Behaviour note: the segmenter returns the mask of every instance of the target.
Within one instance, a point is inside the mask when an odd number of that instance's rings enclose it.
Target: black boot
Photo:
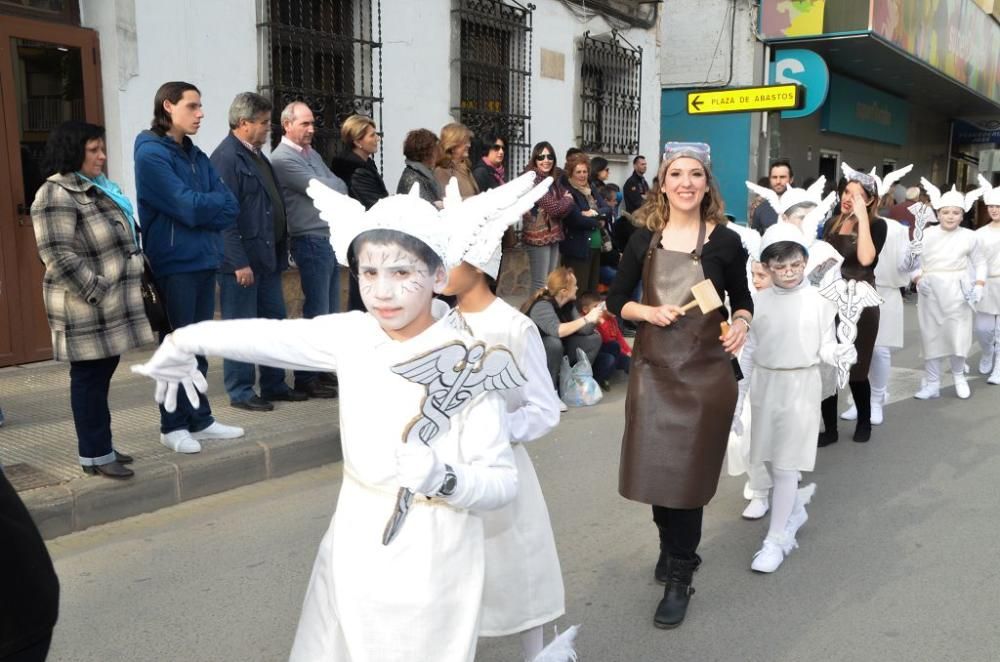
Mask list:
[[[692,585],[692,579],[698,560],[685,560],[672,557],[668,560],[667,579],[665,586],[664,596],[658,605],[654,617],[654,626],[663,629],[670,629],[678,627],[684,620],[690,599],[695,591]]]
[[[871,388],[869,380],[864,381],[850,382],[849,384],[858,414],[856,428],[853,438],[854,442],[866,442],[870,440],[872,427],[871,424]]]
[[[823,447],[837,442],[839,437],[837,427],[837,395],[836,394],[822,400],[821,405],[821,413],[824,426],[824,431],[818,435],[818,447]]]

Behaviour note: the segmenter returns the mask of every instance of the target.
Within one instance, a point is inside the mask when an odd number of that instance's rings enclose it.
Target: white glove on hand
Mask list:
[[[396,452],[396,467],[397,479],[400,485],[416,493],[433,496],[440,490],[445,478],[445,465],[439,461],[433,449],[425,444],[418,442],[409,442],[398,445]]]
[[[196,408],[200,401],[198,393],[206,393],[208,386],[205,378],[198,369],[195,355],[179,348],[172,338],[169,334],[147,363],[131,366],[132,372],[150,377],[156,381],[155,398],[156,402],[163,405],[168,412],[176,411],[178,385],[182,386],[191,405]]]
[[[982,299],[984,289],[983,285],[977,284],[969,291],[967,298],[968,302],[973,305],[978,304]]]
[[[855,346],[852,344],[838,344],[834,352],[834,355],[838,364],[853,364],[857,362],[858,355]]]
[[[921,278],[918,282],[916,286],[917,293],[921,296],[930,296],[931,292],[931,288],[924,278]]]

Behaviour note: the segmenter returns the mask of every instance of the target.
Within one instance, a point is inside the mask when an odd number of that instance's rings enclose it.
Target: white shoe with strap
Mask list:
[[[766,537],[761,548],[755,553],[751,565],[753,571],[761,573],[773,573],[780,567],[786,556],[790,554],[792,550],[798,547],[798,543],[784,533],[777,535],[770,535]]]

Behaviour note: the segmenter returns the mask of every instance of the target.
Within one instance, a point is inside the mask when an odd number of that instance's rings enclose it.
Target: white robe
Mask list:
[[[752,413],[750,463],[770,462],[776,469],[810,471],[814,469],[817,450],[816,439],[819,431],[822,388],[819,367],[821,363],[833,364],[837,344],[834,322],[837,312],[837,305],[821,296],[817,290],[805,281],[795,289],[770,288],[758,294],[753,323],[741,359],[745,374],[749,375],[749,396]]]
[[[456,340],[470,340],[442,321],[405,342],[390,339],[370,314],[355,312],[295,320],[235,320],[191,325],[176,332],[185,348],[196,347],[198,353],[289,369],[337,370],[340,386],[340,434],[343,453],[344,479],[335,512],[316,557],[290,659],[295,662],[410,662],[417,660],[468,662],[474,660],[484,579],[484,535],[482,518],[471,511],[501,507],[515,498],[517,479],[502,396],[496,392],[483,394],[452,418],[448,433],[432,443],[439,460],[452,465],[458,477],[456,493],[446,500],[418,495],[395,541],[383,546],[382,533],[394,509],[397,491],[395,451],[409,423],[420,411],[425,388],[389,371],[391,367]]]
[[[513,502],[502,508],[482,513],[486,535],[486,575],[480,636],[502,636],[521,632],[557,619],[565,612],[564,584],[547,506],[534,468],[524,443],[534,441],[551,431],[559,422],[559,403],[548,372],[544,348],[537,328],[532,321],[498,297],[482,312],[461,314],[474,336],[490,345],[504,345],[510,349],[527,378],[527,383],[520,389],[505,391],[511,440],[518,473],[518,494]]]
[[[993,315],[1000,315],[1000,227],[992,223],[979,228],[976,232],[980,242],[980,247],[987,266],[987,273],[983,297],[977,306],[977,312]]]
[[[977,233],[962,227],[947,232],[937,225],[924,230],[919,289],[930,291],[918,297],[918,317],[925,361],[950,356],[966,357],[971,346],[974,312],[964,297],[963,288],[970,288],[974,280],[985,278],[986,265],[979,248]]]
[[[902,348],[904,344],[904,315],[903,300],[899,289],[908,285],[913,267],[913,261],[910,257],[908,229],[896,220],[889,218],[884,218],[887,228],[887,236],[875,269],[876,288],[883,300],[880,308],[879,327],[875,345],[897,349]]]

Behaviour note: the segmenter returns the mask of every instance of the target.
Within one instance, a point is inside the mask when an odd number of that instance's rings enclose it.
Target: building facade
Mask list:
[[[255,89],[276,102],[272,141],[280,139],[279,112],[285,102],[304,99],[315,111],[318,129],[315,147],[332,157],[342,119],[355,112],[373,116],[384,139],[377,159],[389,190],[394,191],[403,166],[402,142],[409,129],[426,128],[436,132],[446,123],[460,120],[482,135],[493,129],[508,138],[507,173],[520,173],[535,142],[548,140],[560,155],[573,145],[611,161],[612,180],[622,184],[630,173],[632,156],[658,153],[660,105],[658,6],[621,0],[238,0],[151,2],[129,0],[0,0],[0,38],[14,47],[0,53],[3,112],[0,139],[0,366],[49,358],[49,333],[40,295],[41,274],[28,209],[40,182],[40,159],[49,130],[71,117],[102,124],[107,128],[108,174],[134,200],[133,141],[151,123],[154,92],[165,81],[184,80],[199,86],[206,116],[194,141],[208,153],[227,135],[227,107],[237,93]]]

